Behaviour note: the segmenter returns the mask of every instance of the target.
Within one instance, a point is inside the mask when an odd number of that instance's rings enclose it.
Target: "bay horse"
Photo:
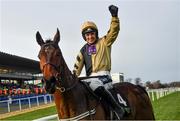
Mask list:
[[[42,72],[43,76],[44,86],[48,93],[53,94],[56,106],[56,108],[59,119],[74,120],[109,120],[113,118],[111,111],[104,105],[102,101],[91,93],[82,81],[70,71],[64,59],[58,44],[60,40],[60,33],[58,28],[53,40],[48,40],[44,41],[40,35],[39,30],[36,34],[36,39],[41,48],[39,52],[38,56],[40,60],[40,68]],[[120,94],[124,95],[130,108],[130,113],[123,118],[129,120],[154,120],[154,117],[152,105],[147,93],[144,89],[130,83],[125,82],[123,83],[117,83],[113,85],[117,92],[121,92]]]

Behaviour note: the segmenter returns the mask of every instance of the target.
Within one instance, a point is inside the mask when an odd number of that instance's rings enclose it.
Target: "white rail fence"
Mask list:
[[[47,121],[51,120],[55,121],[59,121],[58,118],[58,114],[53,114],[55,115],[46,116],[38,119],[32,120],[35,121]]]
[[[34,106],[40,106],[42,104],[52,103],[53,97],[51,95],[47,94],[48,95],[44,95],[32,97],[24,98],[12,100],[0,101],[0,114],[9,112],[17,110],[22,110],[24,108],[30,108]],[[148,94],[152,101],[158,100],[160,98],[167,95],[177,91],[180,91],[180,88],[165,88],[163,89],[155,89],[147,90]],[[53,120],[51,119],[57,120],[57,114],[54,115],[43,117],[39,119],[35,119],[34,121],[44,121]],[[16,109],[13,108],[17,107],[16,108]],[[4,111],[1,110],[4,109]]]
[[[163,89],[155,89],[147,90],[149,96],[152,101],[158,100],[158,99],[174,92],[179,91],[180,91],[180,88],[165,88]],[[53,115],[48,116],[33,120],[34,121],[43,121],[54,120],[58,120],[58,118],[57,114]]]
[[[160,89],[153,89],[147,90],[149,96],[152,101],[158,100],[160,98],[165,96],[174,92],[180,91],[180,88],[162,88]]]
[[[40,106],[44,104],[52,103],[53,99],[54,100],[52,96],[53,95],[45,94],[47,95],[42,95],[30,97],[23,98],[13,99],[9,98],[9,100],[0,101],[0,114],[2,114],[15,111],[29,108],[37,106]]]

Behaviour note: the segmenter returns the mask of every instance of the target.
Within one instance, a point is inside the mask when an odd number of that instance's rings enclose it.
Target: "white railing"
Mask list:
[[[160,89],[153,89],[147,90],[149,96],[152,101],[158,100],[160,98],[172,93],[178,91],[180,91],[180,88],[162,88]]]
[[[0,114],[2,114],[15,111],[29,108],[42,105],[43,104],[45,104],[52,103],[53,99],[52,95],[46,94],[47,95],[42,95],[30,97],[24,98],[13,99],[11,100],[12,99],[1,101],[0,102]],[[180,88],[165,88],[163,89],[153,89],[147,90],[148,94],[152,101],[158,100],[160,98],[167,95],[177,91],[180,91]],[[44,117],[43,120],[48,119],[48,120],[51,119],[56,119],[57,117],[57,115],[52,115],[54,116]]]
[[[153,89],[147,90],[148,94],[152,101],[157,100],[162,97],[177,91],[180,91],[180,88],[166,88],[162,89]],[[57,114],[52,115],[48,116],[33,120],[34,121],[44,121],[53,120],[57,120],[58,118]]]
[[[180,88],[166,88],[162,89],[153,89],[147,90],[148,94],[152,101],[157,100],[162,97],[177,91],[180,91]],[[48,116],[33,120],[34,121],[44,121],[53,120],[57,120],[58,118],[57,114],[52,115]]]
[[[58,120],[58,114],[53,114],[55,115],[46,116],[38,119],[32,120],[35,121],[43,121],[54,120],[54,121]]]
[[[53,103],[51,102],[54,100],[52,96],[53,95],[47,94],[46,95],[42,95],[30,97],[23,98],[13,99],[9,98],[9,100],[0,101],[0,114],[2,114],[15,111],[29,108],[42,105],[43,104]]]

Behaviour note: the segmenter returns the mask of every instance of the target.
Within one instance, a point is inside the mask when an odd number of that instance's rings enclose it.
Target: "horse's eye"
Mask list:
[[[38,58],[41,59],[41,57],[43,54],[42,50],[38,55]]]
[[[60,53],[59,52],[55,52],[56,57],[57,56],[60,56]]]
[[[58,54],[57,52],[56,56],[60,56],[59,52]]]
[[[37,57],[40,59],[40,55],[39,53]]]

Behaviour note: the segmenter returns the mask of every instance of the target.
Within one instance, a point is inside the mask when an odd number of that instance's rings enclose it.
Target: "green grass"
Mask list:
[[[13,116],[8,118],[2,119],[5,120],[16,120],[21,121],[28,120],[32,120],[47,116],[51,115],[56,114],[56,111],[55,106],[53,106],[48,108],[42,109],[41,109],[27,113],[22,114],[15,116]]]
[[[155,116],[156,120],[180,120],[180,92],[176,92],[174,93],[173,93],[157,100],[152,103],[153,105]]]
[[[154,111],[156,120],[180,120],[180,92],[175,92],[159,99],[160,100],[156,100],[152,103],[153,105]],[[53,107],[51,107],[44,109],[37,110],[32,112],[19,115],[10,117],[3,120],[19,120],[17,121],[24,120],[32,120],[40,118],[46,116],[56,114],[56,110],[54,105]]]

